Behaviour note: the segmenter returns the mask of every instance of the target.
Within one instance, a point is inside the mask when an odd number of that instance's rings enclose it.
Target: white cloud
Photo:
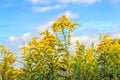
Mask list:
[[[69,11],[67,11],[56,16],[56,18],[58,18],[62,16],[63,15],[65,15],[67,18],[72,19],[78,18],[79,15],[75,13],[72,13],[74,12],[67,10]]]
[[[92,47],[92,43],[94,43],[94,47],[97,47],[100,41],[99,37],[100,39],[100,36],[98,35],[89,36],[85,35],[80,35],[82,36],[78,36],[74,37],[76,36],[71,37],[71,40],[72,44],[70,48],[71,53],[74,53],[75,52],[76,44],[75,45],[76,40],[79,40],[81,44],[85,44],[86,48],[90,47],[91,45]],[[111,35],[110,33],[110,38],[115,39],[116,38],[120,39],[120,33],[112,33]],[[102,34],[103,37],[105,34]]]
[[[109,0],[109,3],[113,6],[117,8],[120,8],[120,0]]]
[[[24,41],[28,40],[32,37],[30,32],[23,34],[22,38],[23,38]]]
[[[115,38],[116,38],[120,39],[120,33],[113,33],[115,34],[111,34],[110,37],[114,39]]]
[[[6,40],[7,45],[12,46],[18,46],[24,43],[25,41],[27,43],[33,36],[32,35],[29,31],[28,33],[25,33],[21,36],[10,36],[7,41]]]
[[[30,3],[35,4],[49,4],[50,3],[49,0],[28,0]]]
[[[66,3],[70,3],[81,4],[87,4],[87,5],[101,2],[103,0],[28,0],[30,3],[35,4],[41,4],[44,6],[40,6],[36,5],[38,6],[33,6],[32,9],[36,12],[43,12],[57,9],[63,8],[69,5],[66,5]],[[51,6],[52,4],[53,6]],[[55,5],[53,5],[53,4],[54,4]]]
[[[81,43],[86,44],[87,47],[91,45],[93,42],[96,46],[99,41],[99,36],[94,36],[96,35],[92,36],[82,35],[83,36],[72,37],[71,41],[72,39],[72,42],[76,42],[74,41],[79,40],[80,42]]]
[[[89,4],[93,4],[99,2],[101,2],[101,0],[82,0],[78,3]]]
[[[96,47],[97,45],[100,41],[99,38],[101,36],[97,35],[89,36],[85,35],[81,35],[81,36],[74,37],[74,35],[71,39],[71,41],[74,42],[77,40],[81,41],[79,42],[85,44],[86,44],[87,47],[91,45],[93,43],[94,43]],[[116,38],[120,39],[120,33],[112,33],[111,35],[110,33],[110,38],[115,39]],[[105,34],[102,34],[103,37]]]
[[[110,0],[111,3],[119,3],[120,1],[120,0]]]
[[[101,2],[101,0],[58,0],[59,2],[66,3],[73,3],[86,4],[93,4],[99,2]]]
[[[42,32],[47,29],[51,29],[50,28],[52,24],[53,22],[54,24],[54,21],[51,21],[47,22],[43,24],[42,24],[39,26],[38,26],[37,30],[40,32]]]
[[[8,44],[11,45],[15,45],[17,43],[18,39],[18,37],[14,36],[10,36],[7,41]]]
[[[18,38],[14,36],[10,36],[9,39],[11,41],[16,41],[17,39]]]
[[[99,42],[98,36],[94,36],[96,35],[92,36],[83,35],[79,36],[75,37],[76,36],[71,37],[71,41],[72,45],[70,47],[70,51],[71,53],[75,53],[76,48],[75,50],[76,46],[76,43],[75,45],[76,40],[79,40],[80,42],[80,44],[85,44],[86,49],[87,48],[91,46],[92,44],[93,43],[94,43],[94,47],[95,45],[96,47]]]
[[[60,9],[62,6],[59,4],[58,4],[54,6],[50,6],[38,7],[33,7],[33,10],[36,12],[43,12],[56,9]]]
[[[44,4],[48,3],[46,4],[55,2],[60,3],[73,3],[86,4],[92,4],[101,2],[103,0],[27,0],[33,4],[40,4],[40,3]],[[120,0],[115,0],[115,2],[119,1]],[[113,0],[111,0],[111,1],[112,1]]]

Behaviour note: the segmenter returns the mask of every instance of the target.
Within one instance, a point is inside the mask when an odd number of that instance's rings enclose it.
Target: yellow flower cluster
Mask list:
[[[5,47],[6,46],[0,45],[0,49],[1,47],[0,52],[1,53],[8,54],[13,53]]]
[[[16,70],[12,70],[11,74],[12,73],[13,75],[17,75],[16,76],[24,73],[23,70],[17,69]]]
[[[98,48],[96,49],[99,53],[101,51],[105,53],[103,54],[112,54],[112,50],[113,51],[115,52],[116,50],[119,51],[120,49],[120,44],[118,39],[114,39],[114,40],[108,37],[110,36],[107,35],[106,34],[98,45]]]
[[[7,78],[12,78],[12,76],[10,76],[13,71],[15,70],[12,65],[13,65],[16,60],[14,56],[14,53],[7,49],[5,46],[1,45],[0,47],[1,47],[0,53],[1,53],[3,57],[0,63],[0,77],[1,75],[5,77],[2,79],[7,80],[9,79]],[[15,75],[16,75],[16,74],[15,73]]]
[[[23,52],[23,53],[27,53],[31,52],[32,54],[30,55],[35,56],[36,56],[40,54],[42,52],[46,53],[46,55],[47,53],[56,52],[56,48],[55,50],[56,47],[54,47],[58,44],[56,43],[59,42],[59,39],[54,37],[53,34],[52,36],[48,30],[45,31],[41,33],[41,35],[44,34],[45,35],[43,39],[39,40],[39,37],[35,37],[30,41],[28,45],[26,45],[21,48]],[[27,57],[28,57],[29,54],[25,54],[22,56]],[[49,55],[54,55],[52,54],[48,54]]]
[[[1,52],[4,56],[3,57],[3,61],[7,62],[5,63],[10,63],[11,64],[15,62],[15,60],[14,53],[13,53],[5,47],[2,45],[0,47],[1,47],[0,54]]]
[[[29,46],[33,48],[33,47],[39,50],[40,51],[45,51],[49,53],[50,52],[56,52],[55,48],[57,47],[55,47],[59,41],[59,39],[54,37],[53,34],[52,36],[48,30],[45,30],[47,31],[40,33],[45,35],[43,39],[37,41],[37,38],[33,38],[32,41],[29,42]]]
[[[7,76],[9,75],[13,75],[9,77],[11,78],[9,79],[16,80],[21,80],[17,77],[25,73],[22,71],[24,70],[10,68],[10,69],[5,72]]]
[[[73,47],[70,41],[72,30],[76,27],[74,26],[79,25],[72,22],[69,19],[64,16],[63,16],[56,21],[58,22],[53,23],[52,28],[52,29],[55,34],[52,34],[50,31],[46,30],[39,35],[35,37],[32,38],[30,42],[26,45],[24,45],[21,49],[23,52],[21,60],[16,60],[18,59],[14,57],[15,54],[2,45],[0,47],[0,74],[0,80],[109,80],[107,79],[112,80],[111,78],[113,78],[113,80],[120,80],[120,67],[119,69],[120,63],[120,40],[118,39],[113,39],[111,38],[107,35],[100,39],[100,41],[97,46],[91,46],[87,47],[83,44],[79,42],[79,40],[76,41],[76,46],[74,51],[70,50],[72,46]],[[22,64],[21,68],[17,69],[13,66],[16,61]],[[61,32],[59,33],[56,32]]]
[[[55,32],[59,32],[65,29],[66,28],[70,29],[74,29],[76,25],[79,25],[80,27],[80,24],[76,24],[72,22],[68,21],[70,20],[64,16],[63,16],[56,21],[58,22],[53,23],[52,28],[53,31]]]
[[[115,64],[120,64],[119,62],[120,60],[120,53],[119,55],[120,51],[120,44],[118,39],[114,39],[108,38],[110,37],[105,35],[102,40],[99,44],[97,49],[97,53],[98,52],[102,53],[100,54],[106,56],[106,59],[110,62],[108,63],[112,66]]]
[[[86,52],[86,57],[88,62],[93,63],[91,62],[95,61],[95,56],[93,55],[93,51],[94,49],[93,48],[89,48]]]
[[[9,55],[11,56],[4,56],[4,59],[3,60],[10,63],[14,63],[15,61],[14,55]]]

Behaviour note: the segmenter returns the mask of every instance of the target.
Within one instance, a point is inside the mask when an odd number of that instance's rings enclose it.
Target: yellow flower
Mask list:
[[[77,62],[73,60],[72,62],[71,60],[71,65],[77,64],[75,63]]]
[[[29,49],[29,47],[25,45],[26,46],[24,46],[20,49],[26,54]]]
[[[72,36],[70,33],[68,36],[68,38],[69,40]]]
[[[79,40],[76,40],[76,44],[79,45],[80,45],[80,44]]]
[[[78,24],[76,24],[72,22],[70,22],[68,18],[65,18],[67,17],[63,15],[63,16],[58,19],[57,22],[56,22],[52,24],[52,28],[53,32],[58,32],[62,31],[66,29],[71,29],[71,30],[75,28],[75,25],[81,26]]]
[[[75,24],[72,22],[70,22],[68,26],[66,27],[70,29],[72,28],[75,28]]]
[[[48,35],[46,36],[50,35],[50,32],[47,30],[43,32],[40,34]]]
[[[47,49],[47,52],[56,52],[56,50],[51,49]]]
[[[69,24],[69,23],[66,19],[64,22],[65,27],[66,26],[70,25]]]
[[[0,53],[7,51],[6,50],[6,48],[2,45],[0,45],[1,48]]]
[[[4,56],[4,60],[10,63],[16,62],[15,61],[15,59],[13,55],[9,56]]]
[[[11,63],[15,62],[15,60],[14,56],[10,56],[9,59],[10,64]]]
[[[1,48],[0,53],[8,54],[13,53],[5,47],[6,46],[0,45]]]

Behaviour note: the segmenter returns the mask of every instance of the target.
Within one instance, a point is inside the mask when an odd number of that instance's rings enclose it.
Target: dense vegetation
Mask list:
[[[69,21],[69,19],[64,16],[60,17],[55,23],[52,24],[52,32],[51,32],[47,30],[43,32],[38,36],[36,36],[26,45],[24,45],[21,49],[22,51],[21,60],[17,60],[15,57],[15,53],[7,49],[6,48],[5,46],[1,45],[0,48],[0,55],[2,56],[0,60],[0,80],[113,80],[120,80],[120,41],[116,38],[117,39],[112,39],[107,35],[103,35],[105,36],[101,37],[100,41],[96,47],[92,46],[88,47],[77,40],[76,42],[71,42],[72,33],[75,29],[76,26],[80,26],[80,24],[72,23],[74,22]],[[16,62],[23,66],[17,70],[14,66],[15,61]],[[70,48],[74,46],[74,51],[73,48]]]

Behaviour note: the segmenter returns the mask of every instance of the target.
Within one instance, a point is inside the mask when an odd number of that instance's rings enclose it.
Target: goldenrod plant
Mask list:
[[[23,74],[23,71],[20,69],[16,69],[14,68],[14,64],[16,60],[16,58],[14,56],[15,53],[12,52],[2,45],[0,47],[1,48],[0,53],[2,57],[2,58],[0,62],[0,76],[1,80],[21,80],[18,78],[22,75],[20,74]]]
[[[52,32],[48,30],[46,30],[42,32],[37,36],[33,37],[28,43],[28,44],[23,45],[20,50],[22,51],[21,59],[19,60],[14,56],[17,54],[7,49],[5,46],[1,45],[0,48],[0,80],[120,80],[120,40],[116,38],[117,39],[113,39],[108,36],[110,35],[105,35],[101,37],[100,41],[97,46],[92,46],[86,47],[86,45],[78,40],[76,40],[76,42],[71,41],[72,33],[75,30],[77,26],[81,26],[81,25],[70,21],[66,16],[61,16],[63,17],[58,18],[58,20],[51,25]],[[22,65],[20,68],[16,69],[14,64],[16,63]],[[74,48],[70,48],[75,45],[74,50],[71,50]]]

